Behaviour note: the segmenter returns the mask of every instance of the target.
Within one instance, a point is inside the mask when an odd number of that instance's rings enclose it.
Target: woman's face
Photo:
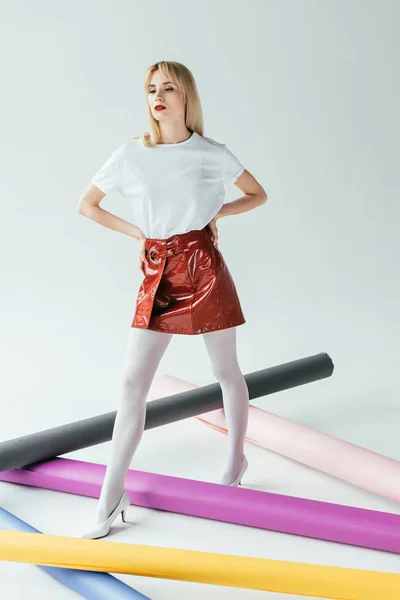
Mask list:
[[[184,119],[185,115],[185,103],[183,94],[177,86],[171,82],[166,81],[161,72],[157,70],[153,74],[148,89],[148,103],[155,119],[159,121]],[[155,110],[156,105],[161,105],[165,107],[164,110]]]

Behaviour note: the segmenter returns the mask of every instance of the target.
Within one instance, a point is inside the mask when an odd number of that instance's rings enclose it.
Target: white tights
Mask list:
[[[144,328],[131,328],[129,335],[126,362],[122,385],[122,391],[113,431],[110,456],[97,508],[96,521],[100,522],[106,519],[120,500],[124,486],[125,477],[134,454],[143,434],[146,411],[146,399],[158,366],[168,346],[173,334],[158,332]],[[249,400],[248,389],[237,360],[236,343],[236,327],[230,328],[203,334],[206,347],[211,363],[212,372],[220,384],[222,391],[224,408],[228,430],[228,455],[219,482],[228,485],[234,481],[238,475],[243,462],[243,446],[248,420]]]

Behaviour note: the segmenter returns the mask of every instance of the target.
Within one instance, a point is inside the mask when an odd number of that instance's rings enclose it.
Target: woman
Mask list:
[[[135,312],[130,330],[121,395],[113,432],[110,457],[97,509],[95,526],[82,537],[98,538],[107,535],[115,518],[121,513],[123,521],[130,499],[124,488],[125,477],[144,430],[147,396],[158,366],[173,334],[203,334],[214,375],[220,383],[229,433],[229,451],[220,479],[221,484],[238,485],[247,467],[247,461],[243,451],[249,404],[248,389],[238,363],[236,352],[236,327],[245,322],[234,283],[218,247],[217,220],[222,217],[247,211],[265,203],[267,199],[265,191],[225,145],[203,136],[202,112],[195,81],[190,71],[182,63],[163,61],[150,66],[145,79],[145,90],[151,133],[127,141],[113,153],[95,175],[79,201],[78,212],[102,225],[135,238],[139,241],[139,266],[144,276],[138,293]],[[106,194],[115,189],[132,202],[134,225],[100,208],[99,203]],[[246,194],[233,202],[224,204],[224,184],[233,182]]]

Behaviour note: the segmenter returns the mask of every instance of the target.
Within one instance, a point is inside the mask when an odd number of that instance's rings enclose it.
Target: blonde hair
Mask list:
[[[144,82],[144,91],[147,100],[148,89],[152,76],[155,71],[159,70],[165,79],[175,84],[183,93],[184,99],[186,103],[185,120],[185,125],[191,132],[196,131],[199,135],[203,135],[203,121],[202,110],[196,83],[191,71],[181,63],[173,61],[160,61],[150,66],[147,70]],[[142,141],[146,147],[152,147],[160,142],[161,137],[159,123],[154,117],[150,107],[147,102],[147,112],[149,121],[150,131],[143,134]],[[131,139],[137,139],[141,136],[136,136]]]

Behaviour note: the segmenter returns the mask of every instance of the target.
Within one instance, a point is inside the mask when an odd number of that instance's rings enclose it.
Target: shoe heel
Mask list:
[[[126,491],[124,491],[123,498],[124,498],[124,502],[123,504],[124,508],[122,508],[121,513],[121,518],[124,523],[126,522],[126,514],[128,509],[130,505],[130,498]]]
[[[244,475],[248,467],[248,462],[246,457],[244,457],[242,468],[237,480],[231,485],[236,486],[241,486],[242,482],[243,475]]]

